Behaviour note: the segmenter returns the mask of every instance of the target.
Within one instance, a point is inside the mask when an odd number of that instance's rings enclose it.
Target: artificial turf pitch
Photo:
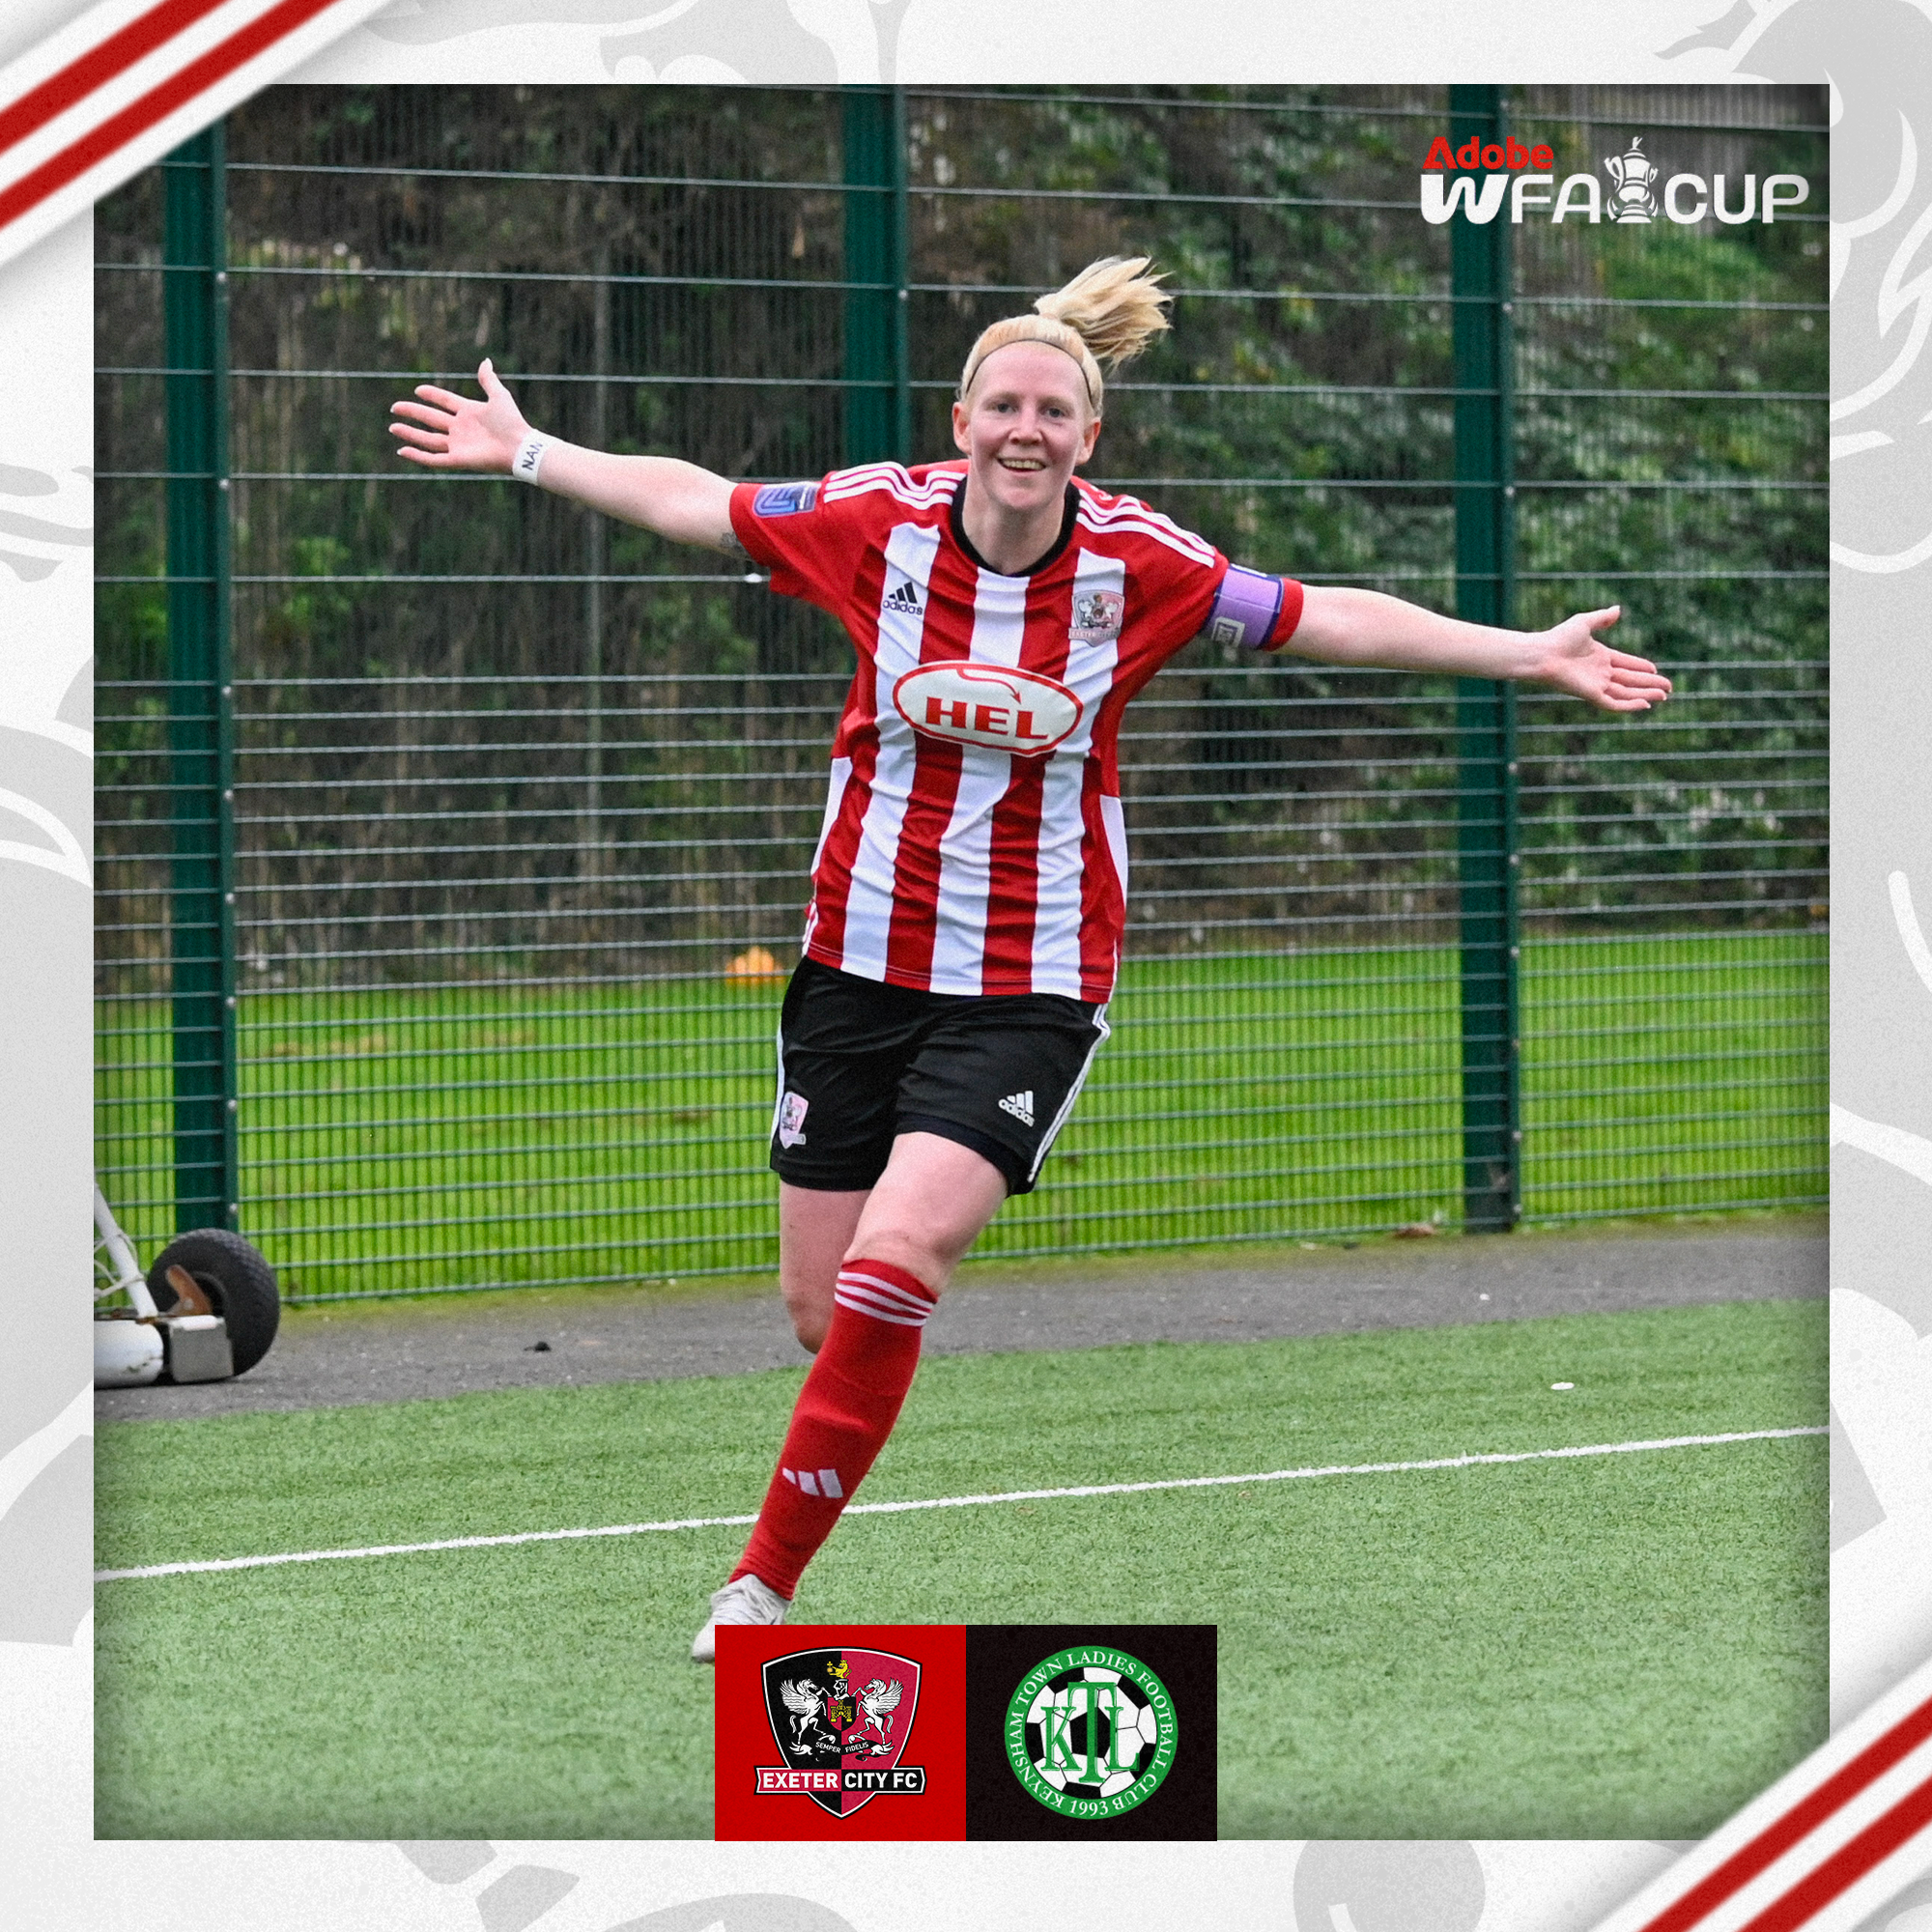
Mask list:
[[[1223,1836],[1681,1838],[1702,1834],[1822,1740],[1826,1729],[1826,1445],[1815,1435],[1613,1456],[848,1517],[807,1577],[796,1618],[817,1622],[1217,1622],[1220,1632],[1220,1827]],[[103,1837],[641,1838],[710,1835],[711,1678],[686,1646],[746,1532],[724,1527],[102,1582],[97,1591],[97,1834]],[[932,1358],[861,1499],[902,1499],[1539,1449],[1821,1424],[1826,1412],[1824,1305],[1772,1301],[1293,1340]],[[97,1442],[100,1568],[744,1513],[756,1507],[801,1375],[773,1373],[186,1421],[107,1424]]]

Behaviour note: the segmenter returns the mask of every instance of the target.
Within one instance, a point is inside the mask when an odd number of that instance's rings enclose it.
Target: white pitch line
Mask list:
[[[1504,1453],[1491,1453],[1357,1465],[1327,1465],[1234,1475],[1218,1475],[985,1493],[940,1498],[848,1505],[844,1515],[901,1513],[1028,1501],[1103,1496],[1200,1488],[1423,1471],[1636,1453],[1826,1435],[1827,1425],[1819,1425]],[[95,1582],[340,1560],[752,1524],[756,1515],[734,1515],[608,1526],[446,1539],[425,1542],[171,1563],[93,1573]]]

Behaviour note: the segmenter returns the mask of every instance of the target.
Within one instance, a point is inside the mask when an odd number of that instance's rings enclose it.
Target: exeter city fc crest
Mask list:
[[[1093,643],[1109,641],[1119,637],[1124,617],[1124,597],[1118,592],[1103,590],[1076,591],[1072,603],[1069,636],[1072,642]]]
[[[878,1795],[920,1794],[925,1789],[925,1768],[901,1763],[917,1705],[921,1665],[895,1654],[844,1647],[795,1652],[763,1663],[762,1680],[767,1714],[783,1765],[755,1767],[758,1796],[806,1795],[835,1817],[850,1816]]]

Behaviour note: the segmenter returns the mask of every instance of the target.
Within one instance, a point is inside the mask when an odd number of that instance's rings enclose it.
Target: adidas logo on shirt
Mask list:
[[[1000,1108],[1031,1128],[1035,1123],[1032,1089],[1001,1098],[997,1104]]]
[[[903,580],[884,600],[884,610],[911,614],[919,614],[922,609],[915,586],[910,580]]]

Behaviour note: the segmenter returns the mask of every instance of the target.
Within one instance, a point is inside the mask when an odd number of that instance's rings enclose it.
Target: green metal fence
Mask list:
[[[1174,276],[1175,332],[1113,385],[1094,479],[1142,495],[1242,561],[1526,626],[1621,601],[1620,641],[1664,663],[1678,695],[1656,716],[1610,720],[1539,692],[1184,651],[1134,705],[1122,737],[1134,881],[1116,1032],[1038,1193],[1009,1206],[981,1253],[1065,1253],[1790,1205],[1824,1199],[1826,113],[1819,89],[537,90],[275,90],[99,210],[99,1168],[137,1240],[213,1220],[245,1227],[299,1297],[743,1271],[773,1261],[775,1193],[764,1164],[778,979],[792,960],[849,647],[827,620],[739,571],[499,480],[430,477],[392,459],[385,407],[416,380],[463,384],[487,353],[541,427],[609,447],[675,452],[735,476],[811,476],[843,461],[950,453],[945,406],[973,334],[1099,254],[1151,251]],[[1425,222],[1416,180],[1435,135],[1548,143],[1560,179],[1642,143],[1672,173],[1808,179],[1808,200],[1769,223]]]

